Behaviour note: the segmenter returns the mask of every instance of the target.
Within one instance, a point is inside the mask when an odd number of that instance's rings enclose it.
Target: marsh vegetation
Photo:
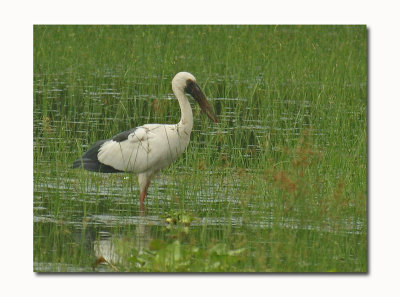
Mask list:
[[[34,26],[34,35],[34,271],[232,272],[366,272],[367,268],[367,71],[366,26]],[[180,114],[178,103],[172,94],[171,80],[178,71],[188,71],[194,74],[221,121],[215,125],[194,105],[194,127],[188,149],[182,157],[153,180],[146,199],[147,216],[139,216],[137,176],[126,173],[108,175],[71,169],[72,162],[97,140],[109,138],[122,131],[147,123],[178,123]]]

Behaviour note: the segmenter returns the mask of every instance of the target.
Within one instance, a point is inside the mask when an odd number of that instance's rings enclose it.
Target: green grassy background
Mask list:
[[[187,271],[362,272],[367,271],[366,200],[367,45],[366,26],[34,26],[34,270],[41,271]],[[188,151],[152,183],[147,201],[149,223],[138,223],[137,178],[129,174],[101,175],[70,169],[71,163],[95,141],[111,137],[117,133],[145,123],[174,123],[179,121],[179,107],[172,94],[171,79],[179,70],[193,73],[221,120],[218,125],[212,123],[194,106],[195,122]],[[100,242],[106,232],[123,259],[112,265],[97,265],[96,242]],[[176,226],[165,225],[165,218],[179,221]],[[131,238],[147,237],[140,245]],[[190,227],[182,217],[190,217]]]

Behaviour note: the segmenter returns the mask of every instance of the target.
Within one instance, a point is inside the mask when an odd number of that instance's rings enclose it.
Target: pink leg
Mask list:
[[[143,190],[141,191],[140,196],[140,208],[141,214],[144,214],[145,210],[144,201],[147,194],[147,191],[150,184],[150,180],[148,180]]]

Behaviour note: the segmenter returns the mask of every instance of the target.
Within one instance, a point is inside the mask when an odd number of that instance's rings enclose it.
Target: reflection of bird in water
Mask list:
[[[176,160],[185,150],[188,146],[193,125],[193,116],[191,107],[185,93],[189,93],[198,103],[203,111],[207,114],[209,118],[215,122],[219,122],[218,121],[209,103],[197,83],[195,78],[192,74],[185,72],[180,72],[172,79],[172,89],[179,103],[181,111],[181,118],[179,123],[171,125],[161,124],[147,124],[118,134],[111,139],[101,140],[96,143],[80,158],[73,163],[73,168],[81,167],[87,170],[107,173],[124,172],[124,171],[137,173],[139,182],[140,192],[140,209],[144,213],[144,202],[151,179],[158,171],[166,167]]]
[[[94,242],[94,251],[96,258],[96,262],[93,264],[95,269],[99,264],[104,263],[109,264],[113,271],[118,271],[118,268],[114,265],[119,265],[124,266],[127,260],[131,258],[132,249],[136,249],[140,254],[142,250],[148,247],[150,240],[150,227],[149,223],[146,218],[141,216],[137,225],[136,224],[135,237],[123,237],[119,238],[115,237],[105,238]]]

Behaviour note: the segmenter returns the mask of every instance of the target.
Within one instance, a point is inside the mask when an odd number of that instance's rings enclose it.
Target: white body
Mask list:
[[[99,161],[116,169],[123,171],[127,171],[135,173],[142,173],[149,170],[156,171],[160,170],[166,167],[176,160],[185,150],[188,145],[190,138],[190,131],[186,130],[180,124],[172,125],[148,124],[138,128],[128,136],[128,139],[121,142],[110,140],[103,144],[99,151],[98,156]]]

